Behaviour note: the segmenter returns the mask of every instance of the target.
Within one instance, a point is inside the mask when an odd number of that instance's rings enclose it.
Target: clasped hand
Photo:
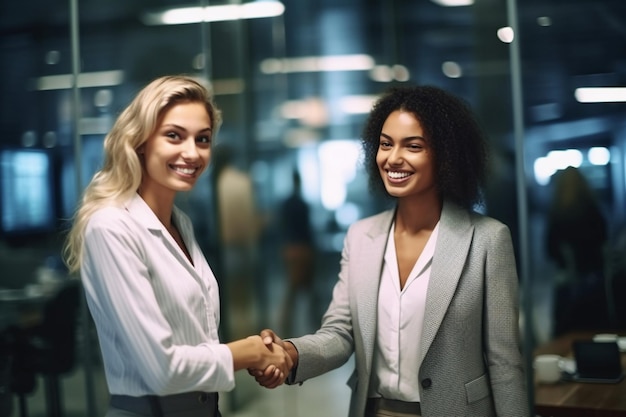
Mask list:
[[[260,344],[259,349],[261,356],[257,364],[253,367],[248,368],[248,372],[263,386],[267,388],[274,388],[283,384],[287,378],[293,366],[293,361],[289,354],[284,349],[285,343],[272,332],[268,334],[265,329],[261,335],[250,336],[248,339]]]
[[[270,389],[275,388],[283,384],[287,378],[292,367],[296,365],[296,358],[293,358],[287,351],[286,343],[271,330],[266,329],[261,332],[260,336],[263,342],[268,349],[280,349],[285,355],[289,364],[288,370],[283,375],[283,371],[272,365],[270,365],[265,368],[248,368],[248,372],[260,385]]]

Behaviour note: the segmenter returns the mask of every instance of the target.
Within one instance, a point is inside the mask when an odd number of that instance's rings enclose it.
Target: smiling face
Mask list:
[[[188,191],[194,186],[198,178],[208,165],[211,151],[212,123],[204,104],[199,102],[183,102],[173,106],[164,113],[155,131],[137,151],[143,158],[143,166],[144,170],[139,193],[145,199],[153,200],[172,199],[178,191]]]
[[[434,159],[432,151],[425,138],[421,124],[413,114],[402,110],[396,110],[388,116],[382,128],[376,160],[383,182],[388,193],[394,197],[401,198],[414,196],[420,198],[427,196],[436,197],[437,193],[434,172]]]

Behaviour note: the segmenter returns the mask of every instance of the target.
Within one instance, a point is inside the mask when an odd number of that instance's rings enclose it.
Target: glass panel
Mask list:
[[[624,246],[624,122],[625,98],[586,100],[589,88],[618,89],[623,86],[626,51],[623,47],[623,34],[617,23],[626,17],[625,3],[618,1],[583,1],[563,5],[555,1],[519,1],[518,7],[523,97],[525,178],[527,195],[529,267],[526,297],[532,300],[526,313],[528,339],[532,339],[536,353],[555,353],[565,357],[561,364],[563,370],[562,379],[577,378],[577,356],[573,348],[575,341],[581,339],[591,340],[598,333],[623,334],[626,329],[626,311],[620,298],[626,288],[623,260]],[[592,407],[585,399],[593,385],[567,386],[576,390],[567,400],[549,384],[535,384],[534,397],[537,414],[556,415],[566,407]],[[606,385],[604,408],[621,396],[619,385]]]
[[[571,331],[599,332],[603,330],[624,329],[626,316],[619,306],[619,295],[623,290],[623,268],[621,261],[624,215],[624,172],[623,155],[624,141],[623,102],[611,102],[607,99],[591,102],[582,101],[582,89],[622,87],[625,53],[616,21],[626,16],[626,8],[621,1],[579,1],[562,8],[555,2],[538,2],[520,2],[519,7],[526,131],[524,143],[529,201],[529,236],[532,260],[529,274],[533,283],[535,337],[539,343]]]
[[[160,75],[186,72],[207,81],[225,118],[216,145],[212,167],[191,193],[178,197],[177,204],[193,218],[196,236],[220,282],[222,294],[222,337],[226,341],[272,326],[287,326],[280,318],[290,311],[288,262],[284,257],[281,205],[294,191],[292,172],[297,171],[302,181],[300,193],[308,208],[315,244],[314,280],[293,308],[293,335],[315,330],[331,296],[339,266],[340,252],[347,227],[354,221],[381,211],[387,204],[371,194],[358,153],[361,130],[374,99],[391,85],[433,84],[447,89],[467,100],[477,112],[490,140],[492,173],[485,191],[485,213],[506,223],[511,229],[521,274],[522,319],[520,327],[529,361],[535,348],[573,331],[589,334],[626,331],[624,304],[618,297],[626,290],[625,237],[624,97],[611,102],[589,102],[590,87],[623,87],[626,64],[623,30],[626,8],[624,0],[578,0],[564,4],[555,0],[476,1],[470,6],[449,7],[441,0],[360,0],[283,1],[284,8],[271,17],[218,21],[214,8],[204,23],[162,24],[156,20],[167,9],[192,6],[239,6],[241,2],[162,0],[92,2],[79,0],[78,51],[72,51],[70,0],[1,3],[0,7],[0,119],[2,156],[28,150],[48,157],[35,178],[11,180],[12,165],[2,157],[0,260],[3,270],[0,287],[14,290],[36,282],[50,269],[64,273],[59,251],[79,193],[102,163],[102,143],[115,118],[144,84]],[[232,153],[231,168],[250,183],[251,245],[245,250],[229,247],[223,239],[218,175],[228,147]],[[17,208],[23,209],[22,197],[46,199],[28,205],[32,217],[46,211],[41,223],[18,234],[6,224]],[[224,396],[225,408],[237,409],[252,400],[254,389],[238,375],[238,389]],[[521,67],[513,69],[506,29],[511,14],[517,17]],[[72,53],[80,58],[79,94],[80,108],[74,113]],[[96,381],[98,413],[104,409],[107,391],[101,379]],[[512,74],[521,73],[521,96],[512,96]],[[577,196],[596,203],[575,208],[569,200]],[[48,192],[33,193],[44,182]],[[520,134],[523,149],[515,148]],[[527,197],[520,208],[519,193]],[[347,398],[336,401],[347,408]],[[190,17],[203,16],[196,9]],[[522,103],[517,115],[514,104]],[[264,3],[263,11],[274,10]]]

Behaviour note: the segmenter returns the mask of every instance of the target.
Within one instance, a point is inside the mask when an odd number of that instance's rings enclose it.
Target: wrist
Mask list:
[[[295,346],[292,342],[288,341],[285,341],[284,346],[285,350],[292,360],[294,369],[296,368],[298,364],[299,354]]]

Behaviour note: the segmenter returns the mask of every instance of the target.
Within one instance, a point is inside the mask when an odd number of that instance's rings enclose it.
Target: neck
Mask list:
[[[395,217],[396,227],[397,232],[414,234],[423,231],[432,231],[441,217],[442,205],[442,201],[438,197],[434,198],[424,198],[408,200],[404,199],[399,199]]]
[[[164,226],[169,230],[171,229],[172,225],[171,219],[172,215],[175,194],[168,196],[157,196],[152,193],[148,193],[144,192],[140,189],[138,193],[144,200]]]

